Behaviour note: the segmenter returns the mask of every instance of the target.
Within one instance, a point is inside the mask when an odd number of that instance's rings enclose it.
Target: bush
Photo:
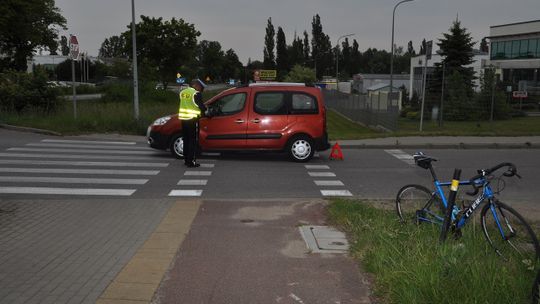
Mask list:
[[[49,113],[55,111],[58,105],[58,89],[51,87],[47,84],[47,73],[42,69],[36,69],[34,73],[30,74],[25,72],[9,71],[0,74],[0,109],[3,111],[21,113],[30,109],[34,109],[40,112]]]

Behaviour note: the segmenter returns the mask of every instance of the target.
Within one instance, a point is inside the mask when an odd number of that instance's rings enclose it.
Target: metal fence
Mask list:
[[[335,91],[337,90],[323,90],[326,106],[340,113],[353,121],[357,122],[370,127],[379,128],[390,131],[396,131],[398,127],[397,123],[399,115],[399,92],[395,92],[391,101],[389,101],[388,92],[373,92],[369,95],[351,94]]]

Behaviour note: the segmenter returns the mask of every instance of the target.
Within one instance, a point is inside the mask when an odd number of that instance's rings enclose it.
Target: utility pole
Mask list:
[[[139,104],[138,85],[137,62],[136,39],[135,13],[135,5],[134,0],[132,0],[132,38],[133,60],[133,79],[134,101],[134,116],[135,120],[139,120]]]

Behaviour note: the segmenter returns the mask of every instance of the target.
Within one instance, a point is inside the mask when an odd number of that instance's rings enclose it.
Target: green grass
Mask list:
[[[507,120],[495,121],[492,123],[488,121],[452,121],[444,122],[443,127],[439,127],[437,122],[431,121],[425,121],[423,125],[423,132],[419,132],[419,121],[401,118],[398,120],[398,132],[384,132],[374,130],[353,122],[332,110],[327,111],[328,132],[331,140],[346,140],[363,139],[381,137],[425,136],[536,136],[540,135],[540,117],[519,117]]]
[[[128,99],[121,101],[79,101],[77,105],[78,119],[74,120],[72,101],[63,101],[56,112],[48,115],[28,111],[20,115],[13,113],[1,113],[0,122],[18,126],[32,127],[54,131],[64,134],[107,133],[114,133],[144,135],[149,124],[158,118],[178,112],[179,100],[175,93],[156,90],[156,92],[142,92],[139,110],[139,121],[134,120],[134,110],[132,101]],[[204,92],[203,99],[206,100],[219,92],[213,91]]]
[[[358,139],[378,137],[379,136],[384,135],[384,133],[378,132],[351,121],[347,119],[343,116],[332,110],[328,110],[327,113],[327,128],[330,140],[341,140]]]
[[[394,211],[378,209],[363,201],[334,200],[329,208],[329,215],[332,222],[346,231],[351,241],[351,255],[362,264],[364,269],[374,274],[374,294],[384,303],[529,303],[532,286],[536,272],[528,269],[519,263],[505,262],[495,254],[484,238],[480,227],[472,222],[463,231],[463,237],[458,240],[449,239],[443,246],[438,243],[439,229],[432,225],[404,225],[399,222]]]

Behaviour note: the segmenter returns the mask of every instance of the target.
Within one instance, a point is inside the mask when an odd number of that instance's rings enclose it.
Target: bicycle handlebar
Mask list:
[[[522,178],[521,177],[518,173],[517,175],[517,170],[516,166],[512,163],[507,162],[503,162],[493,167],[488,169],[478,170],[478,174],[469,179],[470,183],[474,190],[473,192],[466,192],[467,195],[473,196],[477,195],[479,191],[479,187],[476,186],[475,181],[478,179],[488,175],[494,172],[503,167],[508,167],[507,171],[502,174],[507,177],[517,176],[518,178]]]

